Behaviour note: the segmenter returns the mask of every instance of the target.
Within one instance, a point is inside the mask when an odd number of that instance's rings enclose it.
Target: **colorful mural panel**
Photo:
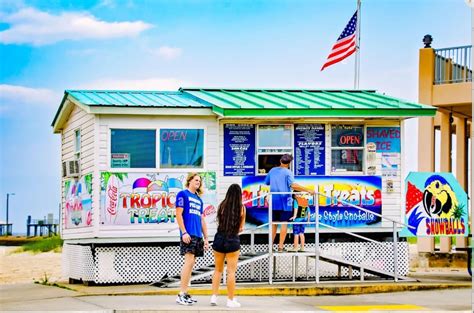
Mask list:
[[[318,197],[319,205],[319,221],[324,224],[336,227],[353,227],[376,226],[381,222],[380,217],[373,214],[350,206],[349,204],[359,206],[374,213],[381,214],[382,210],[381,185],[381,176],[375,176],[297,176],[296,182],[309,188],[317,188],[320,194]],[[246,204],[247,212],[247,222],[253,224],[260,225],[268,222],[268,203],[267,196],[266,196]],[[252,199],[270,191],[270,187],[264,184],[265,176],[256,176],[252,177],[244,177],[242,180],[243,195],[244,201]],[[309,202],[309,206],[311,213],[311,220],[315,222],[315,211],[313,198]]]
[[[87,174],[77,180],[73,179],[67,180],[64,183],[64,193],[65,205],[63,213],[65,222],[64,227],[66,229],[71,229],[75,228],[88,227],[92,226],[92,174]]]
[[[402,230],[401,236],[411,237],[420,236],[466,236],[469,234],[468,225],[468,206],[467,195],[456,180],[452,173],[411,172],[406,179],[406,200],[405,223],[411,227]]]
[[[177,193],[185,188],[187,173],[121,173],[101,172],[101,213],[100,220],[102,225],[126,225],[157,224],[157,230],[177,231],[175,203]],[[204,193],[201,197],[204,203],[204,213],[208,227],[212,230],[215,226],[215,220],[217,209],[216,172],[205,172],[201,174],[203,181]]]

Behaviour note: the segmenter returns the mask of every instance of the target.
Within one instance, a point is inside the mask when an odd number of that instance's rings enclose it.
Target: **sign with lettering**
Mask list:
[[[400,136],[400,127],[367,127],[367,143],[371,142],[375,143],[377,152],[395,152],[400,153],[401,149]]]
[[[111,153],[111,167],[116,168],[130,168],[130,154],[128,153]]]
[[[295,175],[325,175],[325,124],[295,124],[294,129],[294,137]]]
[[[410,172],[406,179],[406,197],[405,224],[412,227],[405,227],[399,235],[408,237],[421,236],[469,236],[468,198],[466,193],[451,173],[414,172]]]
[[[164,235],[173,235],[178,233],[178,226],[176,220],[176,194],[185,188],[186,173],[123,173],[101,172],[100,213],[100,224],[105,225],[126,225],[137,227],[142,224],[158,224],[155,229],[160,231],[167,230]],[[216,228],[215,221],[217,209],[216,172],[201,172],[202,184],[204,193],[200,196],[204,204],[203,212],[208,226],[213,232]]]
[[[337,227],[357,227],[376,226],[380,224],[381,218],[372,213],[382,214],[382,180],[380,176],[297,176],[295,179],[297,183],[311,189],[317,188],[320,194],[318,198],[319,204],[319,221],[327,225]],[[252,223],[258,225],[268,222],[268,196],[264,196],[246,204],[247,212],[246,218],[248,223]],[[270,186],[264,184],[265,176],[242,177],[243,201],[252,199],[269,192]],[[313,198],[309,200],[309,206],[311,213],[311,220],[315,222],[315,210]],[[353,205],[359,206],[369,211],[364,211],[350,206]]]
[[[255,125],[251,124],[224,124],[224,176],[244,176],[255,175]]]

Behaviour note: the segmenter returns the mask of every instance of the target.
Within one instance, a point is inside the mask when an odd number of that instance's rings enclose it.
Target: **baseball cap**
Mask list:
[[[289,154],[285,154],[281,157],[280,162],[284,164],[290,164],[293,159],[293,157]]]

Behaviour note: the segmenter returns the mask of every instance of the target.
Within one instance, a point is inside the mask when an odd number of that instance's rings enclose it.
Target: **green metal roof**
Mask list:
[[[179,91],[136,91],[114,90],[66,90],[64,96],[52,122],[52,126],[56,129],[56,124],[60,115],[64,108],[67,98],[71,97],[83,105],[94,107],[121,107],[156,108],[212,108],[212,105],[193,96]]]
[[[177,91],[127,91],[117,90],[113,91],[97,90],[66,90],[65,94],[52,123],[55,128],[59,117],[62,113],[68,97],[83,105],[92,107],[173,108],[188,108],[211,109],[216,114],[226,117],[330,117],[338,118],[345,117],[392,117],[397,118],[427,116],[434,116],[437,108],[430,106],[406,101],[377,93],[372,90],[311,90],[293,89],[289,90],[281,89],[216,89],[194,88],[182,88]]]
[[[209,108],[213,106],[208,103],[196,99],[192,96],[178,91],[174,92],[168,91],[127,91],[85,90],[67,90],[64,92],[83,104],[91,106],[120,106],[143,107],[159,107],[182,108]]]
[[[437,112],[435,107],[406,101],[377,93],[372,90],[312,90],[254,89],[214,89],[192,88],[181,88],[180,91],[190,94],[213,105],[213,111],[220,115],[230,117],[263,117],[267,116],[322,117],[399,117],[432,116]]]

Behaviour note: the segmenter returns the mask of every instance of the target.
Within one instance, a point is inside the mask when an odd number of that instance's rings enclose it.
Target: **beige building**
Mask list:
[[[452,172],[467,193],[472,185],[472,179],[468,173],[472,166],[471,156],[472,110],[472,46],[465,46],[437,49],[431,48],[431,35],[426,35],[424,39],[425,47],[420,49],[419,66],[419,103],[427,104],[437,107],[436,117],[419,117],[418,158],[418,172]],[[419,238],[418,248],[420,252],[433,252],[435,248],[435,242],[433,238]],[[451,238],[441,238],[439,248],[441,252],[450,252],[452,248]],[[455,242],[456,248],[465,248],[467,242],[465,237],[458,237]],[[472,208],[472,197],[470,203]]]

